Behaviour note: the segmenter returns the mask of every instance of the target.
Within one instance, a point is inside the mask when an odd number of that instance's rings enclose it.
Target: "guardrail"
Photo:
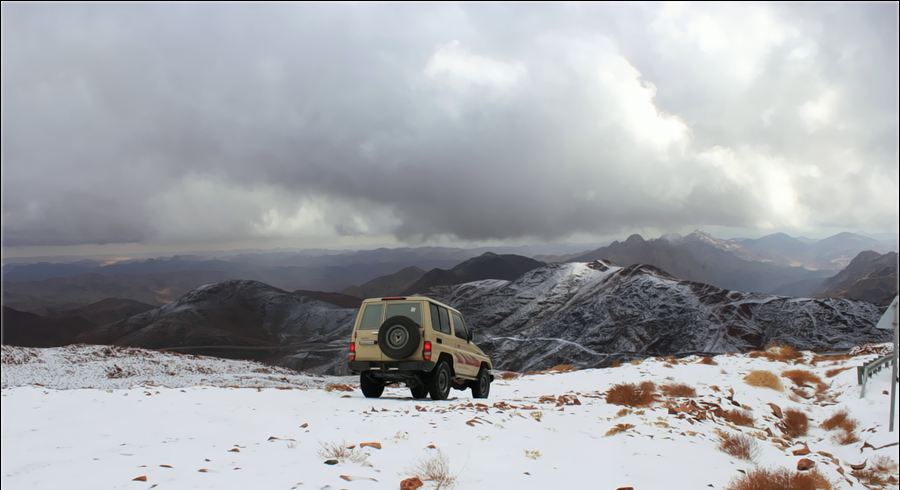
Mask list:
[[[861,393],[860,398],[865,398],[866,384],[869,377],[878,372],[888,364],[892,364],[895,358],[894,353],[891,353],[857,367],[858,382],[861,386]]]
[[[896,407],[898,377],[898,364],[900,364],[900,351],[897,346],[900,342],[900,296],[896,296],[875,327],[878,329],[893,330],[893,352],[887,355],[870,362],[858,368],[858,381],[862,386],[860,399],[865,396],[866,382],[871,375],[877,372],[889,362],[893,365],[891,377],[889,432],[893,432]]]

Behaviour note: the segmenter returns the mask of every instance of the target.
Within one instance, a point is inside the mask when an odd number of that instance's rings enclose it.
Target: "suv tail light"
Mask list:
[[[349,353],[350,351],[349,358],[352,361],[356,360],[355,359],[355,354],[356,356],[355,349],[355,343],[351,342],[350,344]]]
[[[430,360],[432,356],[432,345],[430,341],[425,341],[424,343],[423,356],[424,360]]]

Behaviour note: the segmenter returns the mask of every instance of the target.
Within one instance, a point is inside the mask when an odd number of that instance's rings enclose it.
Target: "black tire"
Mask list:
[[[423,386],[413,387],[410,388],[413,399],[423,399],[427,397],[429,393],[427,388]]]
[[[418,347],[420,339],[420,334],[418,325],[412,320],[404,316],[394,316],[389,318],[380,326],[378,334],[378,344],[382,353],[391,358],[399,360],[407,358],[413,354]]]
[[[445,400],[448,398],[451,386],[451,373],[450,368],[446,362],[440,361],[431,373],[428,379],[427,386],[429,392],[431,396],[432,400]]]
[[[368,371],[362,373],[360,376],[360,384],[361,390],[366,398],[379,398],[382,394],[384,390],[385,384],[382,380],[373,377],[369,375]]]
[[[490,390],[490,378],[486,369],[482,368],[479,372],[476,381],[471,386],[473,398],[484,399],[488,398]]]

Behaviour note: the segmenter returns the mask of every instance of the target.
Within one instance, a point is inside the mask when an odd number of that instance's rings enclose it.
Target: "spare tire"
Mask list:
[[[391,358],[399,360],[404,359],[412,355],[418,347],[420,339],[419,327],[414,321],[407,317],[403,316],[394,316],[389,318],[380,326],[378,334],[378,344],[382,353]]]

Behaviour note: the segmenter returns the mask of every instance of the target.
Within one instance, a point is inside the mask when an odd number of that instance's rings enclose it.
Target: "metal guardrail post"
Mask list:
[[[858,384],[862,385],[860,398],[865,397],[866,384],[869,377],[880,369],[889,361],[892,365],[889,431],[894,432],[894,419],[896,414],[898,373],[898,364],[900,364],[900,349],[898,349],[898,340],[900,340],[900,296],[896,296],[876,325],[877,329],[893,330],[893,353],[882,357],[857,368]]]
[[[900,352],[898,352],[898,337],[900,337],[900,329],[898,329],[898,313],[895,301],[894,306],[895,313],[894,330],[894,345],[893,360],[892,375],[891,398],[889,432],[894,432],[894,422],[896,411],[896,406],[898,375],[898,359],[900,359]]]

